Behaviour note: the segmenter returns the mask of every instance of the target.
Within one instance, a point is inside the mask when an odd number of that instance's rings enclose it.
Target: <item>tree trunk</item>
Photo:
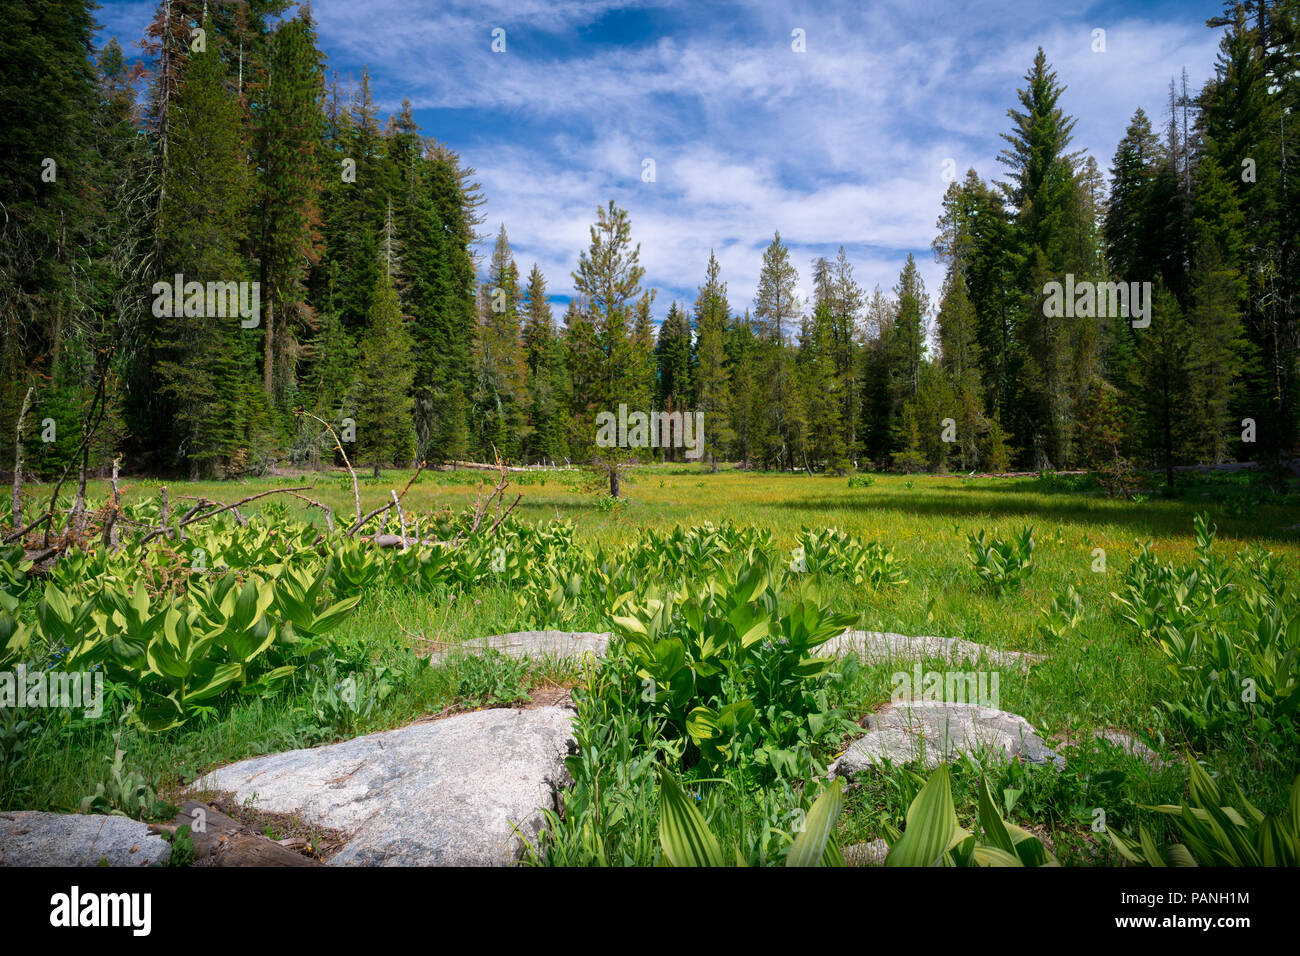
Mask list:
[[[272,398],[273,382],[273,342],[274,304],[273,300],[269,300],[265,309],[266,323],[265,357],[264,362],[264,389],[269,404]]]
[[[13,532],[23,527],[22,518],[23,513],[21,492],[22,488],[24,461],[24,448],[22,440],[22,431],[24,420],[29,408],[34,386],[29,386],[25,395],[17,421],[15,432],[15,460],[13,480],[12,512],[13,520]]]
[[[611,467],[609,471],[610,485],[610,495],[614,498],[618,498],[620,493],[620,483],[617,465]]]

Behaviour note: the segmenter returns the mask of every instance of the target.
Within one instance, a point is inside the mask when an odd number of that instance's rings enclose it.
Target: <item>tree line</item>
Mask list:
[[[763,253],[755,300],[738,309],[712,254],[692,302],[672,302],[658,325],[627,212],[611,201],[599,210],[572,277],[575,295],[558,319],[541,270],[520,271],[503,224],[482,271],[475,255],[483,193],[459,155],[418,129],[409,102],[381,125],[367,74],[355,85],[327,72],[309,9],[274,0],[216,4],[163,0],[146,32],[147,65],[129,63],[115,40],[95,51],[90,2],[58,0],[39,5],[0,0],[6,37],[0,63],[13,117],[0,135],[0,175],[7,203],[0,233],[0,319],[4,324],[0,418],[11,452],[20,411],[28,467],[44,474],[124,457],[133,470],[201,477],[255,474],[285,461],[313,466],[337,454],[330,423],[352,459],[374,468],[423,460],[600,461],[612,468],[635,456],[682,460],[683,448],[619,452],[595,447],[597,413],[619,408],[703,414],[705,463],[814,471],[1130,467],[1289,456],[1297,438],[1295,283],[1299,188],[1287,120],[1300,99],[1295,0],[1228,5],[1216,74],[1193,96],[1185,75],[1173,83],[1162,129],[1137,109],[1104,177],[1094,157],[1070,149],[1074,122],[1058,104],[1064,89],[1040,48],[1009,115],[1004,181],[987,183],[972,171],[946,189],[933,248],[946,273],[934,307],[911,255],[891,291],[862,289],[844,250],[809,263],[812,297],[798,297],[799,270],[778,231]],[[262,307],[256,324],[153,308],[158,282],[257,282]],[[1082,300],[1063,314],[1048,301],[1053,282],[1072,288],[1150,282],[1149,325]]]

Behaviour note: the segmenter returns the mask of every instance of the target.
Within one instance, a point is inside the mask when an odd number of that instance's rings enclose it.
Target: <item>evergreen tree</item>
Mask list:
[[[938,315],[941,364],[954,405],[948,416],[953,418],[956,429],[956,450],[961,469],[975,469],[979,460],[979,437],[984,428],[981,404],[980,359],[974,308],[967,293],[964,277],[960,268],[951,268],[946,281]]]
[[[652,313],[652,303],[657,294],[656,290],[646,290],[638,299],[635,306],[633,324],[627,347],[627,369],[623,394],[630,408],[648,411],[656,399],[658,388],[658,372],[655,353],[656,346]]]
[[[1225,26],[1215,75],[1201,92],[1199,128],[1207,157],[1215,161],[1235,190],[1244,221],[1244,234],[1250,238],[1251,254],[1240,270],[1245,281],[1243,324],[1250,361],[1243,371],[1238,410],[1258,423],[1258,443],[1242,452],[1275,464],[1292,453],[1300,427],[1300,362],[1300,329],[1293,304],[1297,299],[1300,268],[1296,251],[1300,238],[1300,185],[1289,170],[1288,155],[1295,151],[1288,142],[1290,119],[1300,105],[1300,82],[1294,65],[1300,52],[1297,30],[1300,17],[1293,4],[1257,3],[1252,17],[1249,3],[1225,5],[1225,15],[1209,21],[1211,26]],[[1227,267],[1232,267],[1229,249],[1219,249]]]
[[[782,242],[778,231],[764,252],[755,300],[754,316],[762,341],[762,364],[766,377],[768,420],[763,430],[765,441],[760,447],[765,463],[784,469],[794,463],[793,435],[796,395],[790,379],[790,360],[787,336],[801,313],[796,293],[798,274],[789,258],[789,250]]]
[[[526,437],[523,432],[527,406],[525,387],[526,370],[518,305],[520,294],[518,270],[512,256],[506,231],[503,224],[498,233],[491,260],[488,281],[481,287],[479,329],[475,345],[475,360],[477,387],[473,399],[473,414],[477,430],[475,441],[479,453],[489,462],[497,452],[506,459],[516,458]]]
[[[841,397],[840,415],[843,431],[843,444],[846,455],[855,459],[861,452],[861,444],[858,434],[857,424],[861,416],[862,388],[860,380],[861,362],[858,355],[858,326],[865,299],[863,291],[855,280],[843,246],[840,246],[832,269],[831,304],[833,355]]]
[[[35,387],[36,414],[29,415],[27,426],[52,416],[65,438],[53,449],[26,440],[31,466],[40,471],[44,456],[61,466],[75,454],[81,435],[64,424],[78,421],[98,381],[109,372],[102,357],[110,353],[116,319],[111,302],[122,277],[109,234],[131,235],[133,225],[116,200],[114,184],[131,174],[130,166],[113,168],[112,163],[130,152],[129,139],[123,143],[121,122],[128,103],[102,103],[100,80],[118,85],[102,92],[121,97],[123,82],[120,49],[99,75],[90,57],[94,29],[93,4],[75,0],[56,0],[47,4],[0,2],[0,87],[3,91],[4,117],[0,132],[0,332],[0,447],[11,464],[16,420],[28,388]]]
[[[1040,47],[1018,98],[1025,111],[1008,110],[1015,130],[1003,136],[1012,146],[999,157],[1009,170],[1009,181],[1003,188],[1016,213],[1014,238],[1020,286],[1026,291],[1017,333],[1023,362],[1019,372],[1023,391],[1011,412],[1031,445],[1035,467],[1069,464],[1075,407],[1078,395],[1077,371],[1091,366],[1098,339],[1096,316],[1079,316],[1067,319],[1051,314],[1044,301],[1046,284],[1072,274],[1079,282],[1100,280],[1097,258],[1096,225],[1079,172],[1079,153],[1066,152],[1075,121],[1065,115],[1058,102],[1065,89],[1059,84]]]
[[[526,460],[542,460],[557,461],[567,456],[567,379],[562,346],[556,332],[552,311],[547,296],[545,279],[535,263],[529,275],[525,292],[526,302],[523,334],[529,408],[526,444],[523,455]]]
[[[206,50],[189,55],[177,95],[168,113],[169,158],[163,183],[163,202],[156,228],[166,251],[163,275],[184,274],[186,282],[228,282],[249,281],[240,251],[253,181],[239,103],[226,84],[226,66],[210,20],[205,20]],[[237,316],[202,318],[203,306],[187,304],[183,314],[155,318],[155,370],[174,425],[171,446],[177,458],[187,462],[191,477],[224,473],[266,453],[259,439],[251,449],[244,442],[250,420],[265,421],[264,399],[253,399],[243,386],[255,380],[255,345]]]
[[[864,452],[871,461],[883,466],[890,461],[888,457],[893,440],[894,400],[895,393],[891,381],[891,344],[897,308],[877,286],[867,305],[865,327],[866,341],[862,357],[862,379],[867,398],[863,406],[863,428]]]
[[[765,431],[767,422],[764,405],[765,390],[759,365],[760,342],[748,309],[742,317],[738,317],[728,325],[726,345],[731,385],[728,395],[727,417],[735,434],[734,455],[746,470],[752,466],[759,450],[767,441]]]
[[[704,450],[709,459],[711,470],[716,473],[718,456],[727,454],[736,438],[736,431],[730,416],[728,394],[732,385],[732,372],[727,353],[730,307],[726,297],[726,283],[720,280],[720,266],[711,250],[704,286],[698,288],[694,311],[694,327],[696,347],[696,407],[704,416]]]
[[[655,362],[657,370],[657,392],[655,400],[658,410],[688,414],[692,412],[694,393],[694,376],[691,328],[685,312],[674,301],[670,305],[667,315],[660,327],[655,348]],[[664,459],[677,459],[681,453],[668,448],[664,453]]]
[[[885,347],[883,377],[888,389],[890,403],[881,426],[891,436],[888,449],[891,453],[909,438],[902,434],[902,414],[905,402],[916,398],[920,391],[921,373],[925,351],[924,334],[924,319],[929,310],[929,301],[913,255],[909,254],[895,291],[897,306]]]
[[[595,416],[600,410],[609,410],[599,406],[595,391],[600,387],[603,361],[598,344],[596,325],[589,310],[580,298],[570,299],[566,312],[563,336],[565,365],[569,372],[570,382],[568,418],[569,430],[565,442],[575,457],[587,456],[594,440]]]
[[[1238,266],[1244,256],[1244,219],[1234,194],[1215,158],[1205,157],[1198,166],[1193,228],[1196,236],[1188,316],[1193,341],[1188,370],[1189,375],[1191,450],[1198,459],[1222,463],[1229,456],[1234,386],[1249,348],[1242,331],[1241,312],[1246,293],[1246,282]]]
[[[1175,463],[1183,459],[1188,439],[1188,422],[1186,410],[1190,401],[1189,362],[1192,344],[1190,326],[1175,297],[1162,284],[1155,289],[1150,328],[1142,329],[1138,350],[1139,365],[1143,372],[1141,381],[1133,389],[1140,397],[1142,436],[1149,452],[1165,472],[1167,485],[1172,488]]]
[[[797,362],[798,377],[807,432],[807,452],[812,463],[842,474],[846,472],[849,464],[844,440],[842,391],[844,387],[836,361],[835,320],[832,303],[826,298],[821,298],[810,320],[805,321],[802,331]]]
[[[1118,144],[1111,169],[1112,183],[1104,229],[1108,258],[1115,275],[1125,281],[1154,281],[1156,269],[1152,256],[1154,238],[1149,206],[1151,192],[1157,169],[1164,163],[1164,152],[1144,111],[1139,108],[1132,118],[1124,136]]]
[[[273,33],[264,107],[259,113],[259,164],[261,171],[260,222],[260,280],[263,293],[264,359],[263,385],[268,402],[283,407],[292,388],[299,345],[308,335],[313,321],[306,300],[306,282],[310,267],[320,260],[322,236],[319,200],[322,188],[320,161],[323,149],[324,121],[321,105],[323,90],[322,56],[316,46],[314,26],[308,10],[280,25]]]
[[[590,369],[593,379],[591,390],[585,397],[583,414],[575,417],[575,425],[590,428],[584,444],[599,459],[601,470],[608,474],[611,497],[619,496],[619,467],[632,457],[618,449],[596,447],[595,412],[616,411],[620,402],[634,401],[648,384],[643,377],[646,367],[634,357],[629,330],[633,305],[641,295],[640,281],[646,271],[639,263],[639,245],[632,247],[630,223],[626,211],[617,207],[611,199],[607,208],[597,208],[597,222],[590,228],[590,246],[580,257],[577,271],[572,274],[576,291],[587,299],[592,320],[598,365]]]
[[[377,279],[365,333],[360,346],[361,355],[355,389],[358,461],[372,463],[374,477],[379,477],[381,464],[407,465],[411,462],[415,451],[411,392],[414,376],[411,338],[401,313],[397,292],[391,280],[382,274]]]

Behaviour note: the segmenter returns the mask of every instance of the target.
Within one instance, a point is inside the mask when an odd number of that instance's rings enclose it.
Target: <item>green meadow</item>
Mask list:
[[[1263,811],[1280,810],[1300,763],[1291,723],[1264,734],[1244,724],[1216,734],[1191,731],[1163,704],[1183,692],[1164,652],[1124,620],[1114,596],[1144,542],[1158,561],[1192,567],[1197,559],[1194,519],[1202,514],[1214,533],[1212,553],[1227,563],[1241,554],[1271,552],[1278,571],[1292,581],[1300,567],[1297,496],[1272,493],[1263,480],[1247,473],[1182,477],[1176,494],[1121,502],[1104,496],[1085,476],[1051,475],[1023,478],[875,475],[850,479],[657,464],[639,468],[626,477],[622,502],[593,492],[586,472],[517,472],[503,499],[525,525],[571,522],[574,543],[586,549],[631,547],[646,533],[727,523],[771,531],[775,563],[789,565],[803,530],[834,528],[890,550],[906,581],[878,587],[828,579],[820,589],[821,602],[862,629],[958,638],[1047,658],[1027,672],[1000,670],[1000,708],[1022,715],[1069,758],[1065,772],[1014,763],[984,772],[967,760],[951,768],[955,806],[964,827],[976,811],[978,781],[983,777],[1007,818],[1042,838],[1064,864],[1115,864],[1116,852],[1094,826],[1098,812],[1130,832],[1137,821],[1166,836],[1169,828],[1137,807],[1184,800],[1188,789],[1185,755],[1194,755],[1227,786],[1240,782]],[[333,673],[371,674],[366,706],[349,711],[322,697],[321,686],[294,678],[281,693],[222,703],[176,729],[154,734],[111,720],[6,732],[24,746],[7,750],[0,786],[2,807],[74,810],[111,774],[115,731],[127,766],[155,799],[137,815],[164,815],[179,799],[180,788],[206,769],[243,757],[326,742],[476,707],[514,705],[602,680],[591,667],[568,662],[466,657],[435,669],[423,658],[466,640],[549,624],[509,586],[415,591],[384,581],[364,590],[352,614],[333,632]],[[925,775],[902,767],[856,782],[836,823],[840,846],[891,835],[919,791]],[[229,503],[272,488],[314,485],[306,494],[334,510],[335,524],[350,523],[353,507],[351,478],[344,474],[167,485],[173,510],[198,497]],[[494,476],[472,471],[422,473],[402,501],[408,524],[470,509]],[[973,567],[969,534],[1010,541],[1032,527],[1032,569],[1017,586],[990,588]],[[911,664],[847,666],[830,681],[833,703],[854,723],[890,699],[893,673]],[[240,508],[252,523],[310,522],[324,529],[322,513],[291,497],[267,496]],[[1169,764],[1155,768],[1120,750],[1088,745],[1094,730],[1119,729],[1152,746]],[[723,794],[707,804],[716,829],[741,841],[754,812]],[[412,477],[410,471],[389,471],[360,482],[363,513],[378,506]],[[609,630],[609,612],[584,598],[563,623],[570,630]],[[125,508],[158,498],[159,481],[123,481]],[[110,684],[110,711],[121,713],[130,689]],[[852,740],[848,731],[821,754],[828,762]],[[103,500],[107,487],[91,487],[90,500]],[[1053,623],[1053,606],[1071,611]]]

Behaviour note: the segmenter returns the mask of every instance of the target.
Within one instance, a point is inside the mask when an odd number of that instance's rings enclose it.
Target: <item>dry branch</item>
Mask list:
[[[22,430],[34,390],[34,386],[29,386],[24,398],[17,421],[15,432],[15,460],[13,480],[12,515],[12,531],[18,532],[22,525],[22,498],[21,493],[22,487],[24,460],[24,448],[22,438]]]
[[[49,513],[45,513],[24,527],[11,533],[3,538],[3,543],[8,543],[12,541],[22,539],[26,534],[42,524],[50,520],[51,516]]]
[[[305,502],[310,506],[320,509],[324,512],[327,527],[330,533],[334,532],[334,527],[332,509],[326,505],[316,500],[292,491],[284,492],[289,495]]]
[[[113,459],[111,479],[112,496],[109,513],[104,524],[102,539],[104,545],[110,549],[115,550],[119,545],[119,539],[116,526],[121,510],[118,480],[121,459],[118,457]]]
[[[334,439],[335,447],[342,457],[351,477],[354,495],[355,513],[357,521],[356,527],[360,527],[364,522],[361,517],[361,508],[358,479],[339,438],[331,424],[313,414],[304,411],[300,413],[319,422],[324,425]]]
[[[408,546],[406,541],[407,533],[405,518],[401,508],[399,498],[395,491],[389,491],[394,505],[397,511],[401,532],[401,549],[406,550]]]
[[[302,492],[314,489],[315,481],[310,485],[286,489],[273,489],[248,496],[230,504],[223,505],[205,498],[196,499],[200,502],[182,518],[177,527],[180,532],[187,526],[213,517],[227,511],[237,511],[239,506],[274,494]],[[164,528],[160,527],[155,529],[143,537],[139,543],[144,544],[164,533]],[[213,510],[203,513],[198,513],[210,505],[220,505]]]

